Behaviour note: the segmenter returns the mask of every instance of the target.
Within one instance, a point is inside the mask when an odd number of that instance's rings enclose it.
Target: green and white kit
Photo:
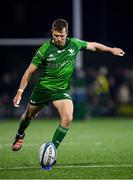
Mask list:
[[[70,88],[70,84],[75,64],[76,57],[79,51],[87,48],[87,43],[86,41],[82,41],[78,39],[74,38],[67,38],[66,40],[66,44],[63,46],[58,46],[53,43],[52,40],[50,40],[44,43],[38,50],[33,58],[31,63],[35,65],[35,66],[39,68],[40,67],[42,68],[42,72],[37,83],[34,88],[30,98],[30,103],[35,105],[46,104],[54,100],[67,99],[71,99],[71,97],[69,93]]]

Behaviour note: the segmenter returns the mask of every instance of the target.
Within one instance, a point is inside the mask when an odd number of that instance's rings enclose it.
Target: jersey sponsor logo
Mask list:
[[[48,58],[45,60],[50,61],[55,61],[57,59],[55,58]]]
[[[55,61],[56,59],[53,54],[50,54],[48,57],[47,59],[46,57],[46,61]]]
[[[53,68],[57,68],[65,66],[72,64],[74,64],[74,60],[69,60],[62,62],[58,63],[54,63],[50,62],[46,65],[48,65],[48,67]]]
[[[50,61],[55,61],[57,59],[54,57],[52,58],[48,58],[45,60]]]
[[[61,50],[57,50],[57,53],[61,53],[65,51],[65,49]]]
[[[68,49],[68,50],[71,54],[74,53],[74,49],[72,48]]]
[[[48,61],[55,61],[56,59],[53,54],[51,54],[48,56],[49,57],[45,59]]]
[[[50,54],[49,57],[54,57],[54,55],[52,54]]]

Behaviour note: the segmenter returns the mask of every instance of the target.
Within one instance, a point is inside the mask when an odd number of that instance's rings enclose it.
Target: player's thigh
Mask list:
[[[28,104],[26,109],[23,115],[23,117],[33,118],[44,106],[42,105],[34,105]]]
[[[61,100],[56,100],[52,102],[53,104],[57,109],[61,117],[61,119],[67,119],[71,121],[73,118],[73,104],[72,100],[68,99],[63,99]]]

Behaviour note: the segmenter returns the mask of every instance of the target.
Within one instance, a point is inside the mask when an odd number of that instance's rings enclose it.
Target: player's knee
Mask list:
[[[62,120],[62,125],[67,128],[68,127],[69,127],[73,119],[73,116],[70,114],[65,114]]]
[[[21,120],[29,120],[33,118],[33,116],[31,116],[27,113],[25,113],[21,116]]]

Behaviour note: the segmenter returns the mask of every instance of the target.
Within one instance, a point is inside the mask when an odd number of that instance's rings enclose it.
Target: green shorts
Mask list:
[[[40,89],[36,87],[35,87],[32,92],[32,94],[31,94],[29,103],[33,105],[47,105],[53,101],[56,100],[66,99],[70,99],[70,100],[72,99],[68,91],[66,90],[61,90],[55,91],[47,89]]]

